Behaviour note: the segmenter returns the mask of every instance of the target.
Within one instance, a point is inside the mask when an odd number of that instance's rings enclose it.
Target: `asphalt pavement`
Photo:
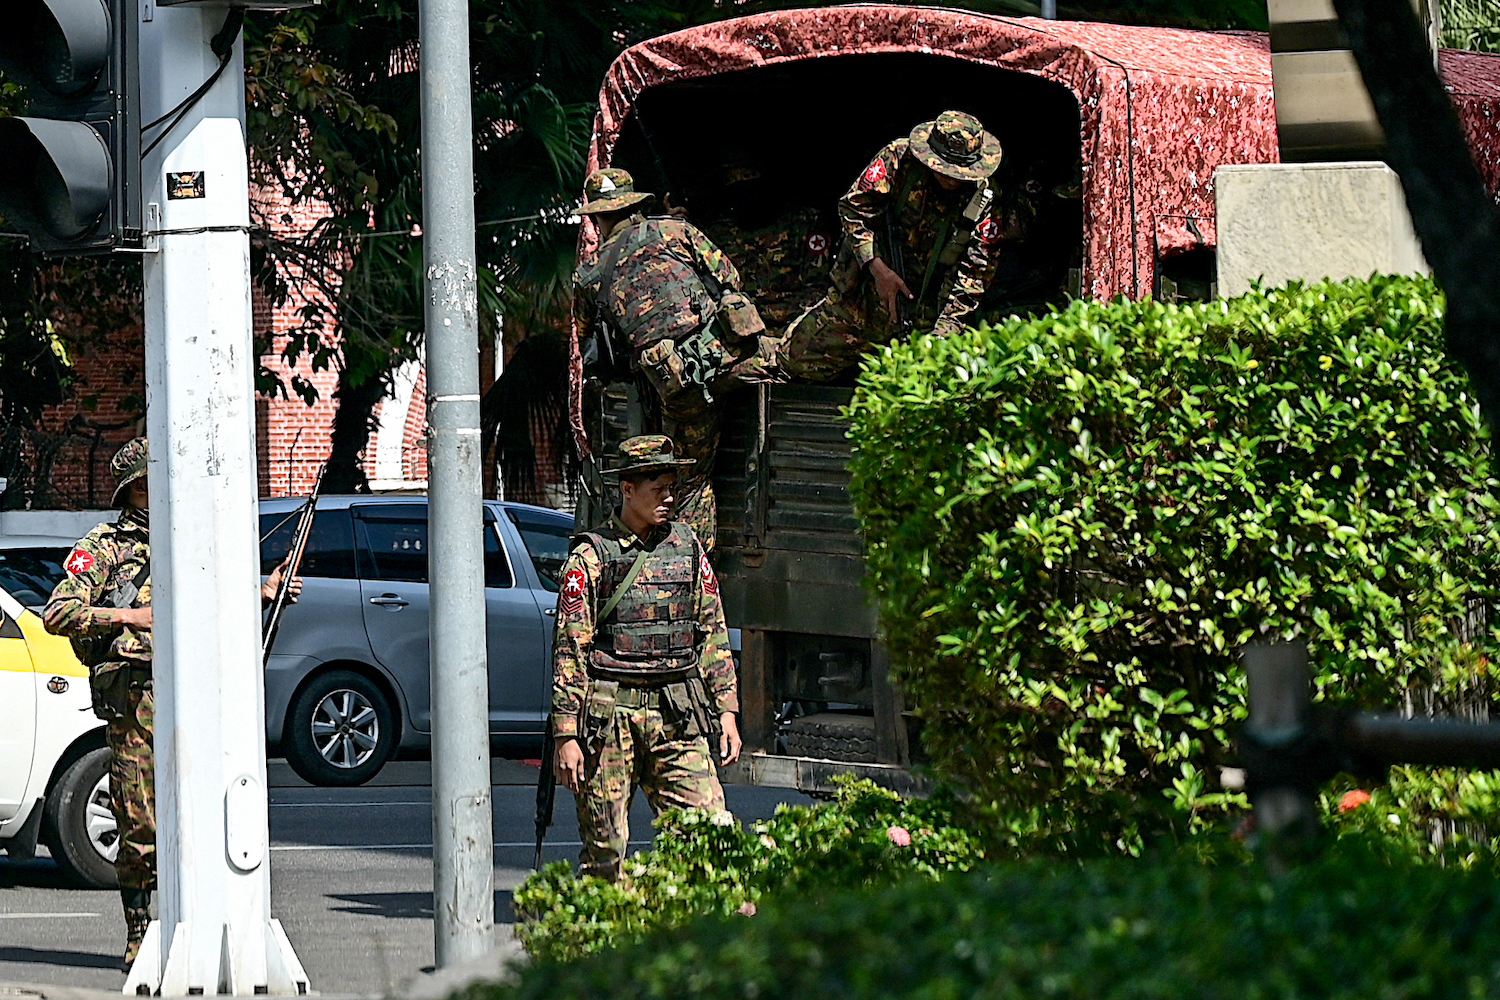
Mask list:
[[[433,964],[430,764],[425,761],[392,761],[371,784],[348,790],[308,786],[280,760],[269,765],[272,911],[281,921],[316,990],[324,994],[401,995]],[[72,889],[43,849],[43,857],[22,865],[0,857],[0,982],[49,984],[118,991],[125,981],[119,965],[125,930],[117,893]],[[533,854],[536,766],[497,758],[493,763],[497,944],[512,937],[511,893],[528,875]],[[744,821],[770,816],[779,802],[811,802],[797,791],[726,785],[730,808]],[[555,820],[547,841],[544,860],[575,859],[579,846],[572,796],[559,788]],[[639,794],[632,808],[632,849],[648,845],[652,836],[650,811]]]

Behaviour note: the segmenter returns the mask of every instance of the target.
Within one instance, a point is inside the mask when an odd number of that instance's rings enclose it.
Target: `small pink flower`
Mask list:
[[[911,843],[911,834],[906,828],[899,826],[892,826],[887,831],[888,839],[894,844],[900,847],[908,847]]]
[[[1359,788],[1348,792],[1342,797],[1338,809],[1340,813],[1347,813],[1369,802],[1371,798],[1369,793]]]
[[[757,912],[757,908],[755,903],[751,901],[746,901],[735,911],[740,915],[746,917],[751,917],[755,916]]]

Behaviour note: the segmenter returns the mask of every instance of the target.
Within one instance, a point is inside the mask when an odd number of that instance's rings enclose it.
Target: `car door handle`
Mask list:
[[[548,608],[543,611],[545,616],[555,617],[557,613],[556,608]]]
[[[395,594],[388,593],[377,597],[373,597],[368,600],[370,604],[379,606],[398,607],[403,607],[408,606],[409,602],[401,598]]]

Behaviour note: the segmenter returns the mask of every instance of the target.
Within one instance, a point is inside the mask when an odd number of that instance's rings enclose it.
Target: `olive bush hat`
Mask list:
[[[945,111],[934,120],[918,124],[909,135],[910,151],[921,162],[932,170],[953,178],[966,181],[981,181],[992,175],[1002,160],[1001,144],[973,116],[957,111]]]
[[[119,449],[111,459],[110,467],[112,475],[117,479],[117,485],[110,502],[112,507],[122,507],[124,493],[130,484],[146,475],[148,470],[148,443],[146,437],[138,437],[128,442]]]
[[[675,455],[675,446],[670,437],[663,435],[639,435],[625,440],[618,446],[617,466],[608,473],[612,476],[658,470],[665,472],[678,467],[693,465],[693,460],[689,458],[680,458]]]
[[[584,189],[585,203],[577,210],[579,214],[592,214],[618,211],[651,199],[655,195],[635,191],[633,178],[626,170],[615,168],[608,168],[593,172],[586,180]]]

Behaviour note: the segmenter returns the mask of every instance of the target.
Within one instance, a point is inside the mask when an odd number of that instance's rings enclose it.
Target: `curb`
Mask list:
[[[475,985],[513,985],[519,980],[519,969],[530,962],[519,941],[512,936],[484,955],[465,963],[418,976],[404,986],[398,995],[405,1000],[442,1000],[459,991]],[[76,998],[76,1000],[92,1000],[92,998]]]

